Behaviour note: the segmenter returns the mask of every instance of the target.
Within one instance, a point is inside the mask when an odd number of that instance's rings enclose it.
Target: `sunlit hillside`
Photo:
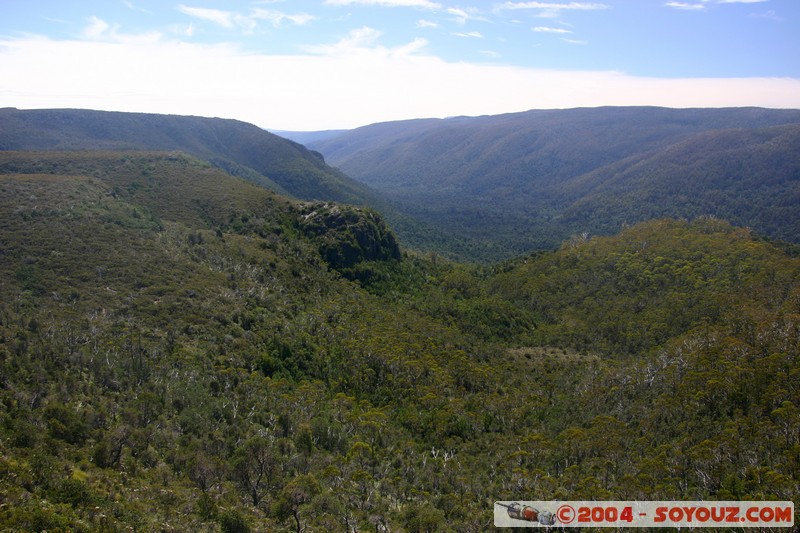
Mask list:
[[[493,501],[509,499],[797,499],[800,452],[800,264],[795,247],[767,242],[747,230],[713,218],[648,221],[608,237],[573,236],[557,249],[483,267],[449,262],[436,255],[400,252],[391,232],[376,212],[327,202],[304,202],[279,196],[181,152],[0,152],[0,484],[2,529],[17,531],[193,530],[198,531],[485,531],[491,529]]]

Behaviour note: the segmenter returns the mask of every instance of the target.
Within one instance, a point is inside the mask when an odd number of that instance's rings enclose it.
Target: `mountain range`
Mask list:
[[[230,173],[244,178],[256,184],[306,200],[331,200],[363,205],[371,195],[367,188],[326,164],[321,156],[301,145],[270,133],[251,124],[233,120],[188,116],[109,112],[76,109],[26,110],[0,108],[0,150],[142,150],[181,151],[210,162]]]
[[[551,249],[572,235],[613,234],[625,225],[665,216],[690,219],[704,215],[715,216],[752,229],[766,237],[794,242],[800,237],[800,111],[753,108],[709,109],[674,109],[641,107],[533,111],[493,116],[428,119],[382,123],[344,131],[280,133],[306,142],[310,148],[243,122],[211,118],[74,110],[0,110],[0,150],[168,150],[185,152],[256,184],[300,199],[334,201],[378,208],[405,246],[462,259],[491,262],[536,250]]]
[[[208,119],[69,111],[2,111],[0,154],[0,531],[370,531],[476,533],[491,530],[497,501],[614,500],[799,500],[800,473],[800,248],[711,216],[655,219],[628,225],[608,236],[575,234],[553,247],[486,264],[454,261],[398,245],[391,226],[375,209],[332,201],[333,195],[356,199],[364,189],[303,147],[240,123]],[[636,153],[580,175],[610,204],[597,220],[629,210],[636,180],[648,175],[665,188],[650,189],[667,198],[676,194],[664,181],[694,160],[700,170],[673,184],[685,197],[737,195],[737,187],[711,178],[753,169],[744,191],[757,203],[796,178],[767,170],[793,168],[793,123],[676,134],[669,147]],[[476,258],[474,243],[431,231],[425,244]],[[550,195],[585,198],[582,180],[552,179]],[[792,219],[792,197],[764,208]],[[587,217],[577,200],[560,218]],[[499,212],[485,224],[505,221]]]
[[[751,108],[719,109],[674,109],[643,107],[527,111],[507,115],[414,120],[374,124],[309,142],[309,147],[322,153],[330,164],[385,195],[397,209],[441,231],[468,241],[449,248],[455,255],[491,260],[535,249],[551,248],[573,234],[613,234],[624,225],[662,216],[692,218],[701,215],[718,216],[749,227],[766,236],[797,242],[800,231],[800,155],[800,111]],[[401,240],[425,247],[426,235],[399,231]]]

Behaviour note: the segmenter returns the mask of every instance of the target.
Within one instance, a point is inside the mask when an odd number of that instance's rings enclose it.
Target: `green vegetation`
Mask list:
[[[181,151],[210,162],[215,166],[261,186],[307,200],[330,200],[357,204],[376,203],[369,189],[327,165],[320,154],[254,126],[240,121],[185,116],[108,112],[75,109],[23,110],[0,108],[0,150],[156,150]]]
[[[15,531],[355,531],[487,531],[492,521],[492,501],[510,499],[800,499],[800,261],[794,253],[717,219],[657,220],[627,228],[617,236],[569,239],[558,249],[491,266],[456,264],[434,255],[400,254],[381,217],[366,209],[289,200],[179,152],[0,152],[0,529]]]
[[[390,122],[372,125],[311,142],[309,146],[323,153],[329,162],[385,195],[398,211],[426,225],[403,223],[393,212],[386,215],[402,241],[418,248],[448,253],[453,257],[492,262],[536,250],[551,249],[574,233],[615,234],[625,225],[662,217],[692,219],[709,214],[774,238],[798,242],[800,213],[796,208],[800,199],[800,114],[797,110],[737,109],[676,109],[624,107],[562,110],[539,110],[504,115]]]
[[[373,261],[400,260],[400,250],[394,237],[377,212],[337,204],[325,203],[311,203],[303,206],[300,215],[300,229],[313,237],[319,243],[319,253],[332,268],[339,270],[353,267],[365,261]]]

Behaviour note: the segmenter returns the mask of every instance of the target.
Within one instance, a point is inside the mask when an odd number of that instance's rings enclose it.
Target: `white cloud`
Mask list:
[[[140,34],[126,34],[120,33],[118,25],[112,26],[103,20],[93,15],[89,20],[89,24],[83,29],[82,33],[83,37],[89,40],[98,40],[130,44],[156,42],[162,38],[162,34],[158,32],[151,32]]]
[[[366,26],[350,31],[347,36],[335,43],[322,45],[308,45],[303,48],[304,52],[315,57],[333,59],[347,57],[355,58],[375,55],[389,59],[410,56],[418,53],[428,45],[428,41],[423,38],[417,38],[410,42],[396,47],[388,48],[376,44],[383,32]],[[305,60],[310,56],[285,56],[289,57],[297,57],[300,62]],[[264,56],[271,58],[277,56]]]
[[[474,31],[470,31],[472,32],[456,32],[452,33],[452,35],[460,37],[475,38],[482,38],[484,37],[480,32]]]
[[[322,3],[326,5],[337,6],[362,5],[369,6],[394,7],[415,7],[427,9],[439,9],[442,7],[440,4],[426,0],[326,0]]]
[[[684,10],[700,11],[704,10],[711,0],[701,0],[702,3],[691,3],[679,1],[671,1],[664,4],[667,8],[668,7]],[[749,4],[766,2],[770,0],[716,0],[715,4]]]
[[[456,16],[456,22],[461,25],[465,24],[469,18],[469,14],[465,11],[461,9],[457,8],[448,8],[446,11],[450,14]]]
[[[416,27],[419,28],[437,28],[440,26],[435,22],[423,19],[422,19],[418,21],[417,20]]]
[[[407,44],[391,49],[391,55],[398,57],[402,57],[411,55],[419,52],[424,49],[428,45],[428,41],[423,38],[416,38],[411,42]]]
[[[137,11],[148,14],[152,14],[152,12],[146,9],[137,6],[131,2],[129,1],[123,1],[124,5],[131,10]]]
[[[573,31],[562,28],[558,28],[541,26],[533,27],[534,32],[545,33],[568,34]]]
[[[530,2],[506,2],[499,7],[502,9],[509,9],[513,10],[520,9],[564,10],[596,10],[610,8],[606,4],[591,2],[573,2],[565,3],[532,1]]]
[[[750,15],[750,17],[766,19],[776,21],[781,21],[784,19],[777,15],[776,10],[768,10],[767,12],[761,13],[754,13]]]
[[[97,41],[60,41],[33,37],[0,40],[0,100],[4,105],[25,108],[71,107],[235,118],[275,129],[300,130],[347,128],[374,122],[421,117],[496,114],[538,108],[561,108],[607,105],[656,105],[676,107],[760,106],[800,109],[800,79],[747,78],[681,79],[646,78],[605,71],[568,71],[537,69],[483,63],[449,62],[425,53],[424,39],[391,49],[376,44],[380,33],[367,27],[356,30],[338,43],[301,55],[270,55],[247,52],[230,45],[204,45],[164,40],[140,43]]]
[[[347,36],[334,44],[305,46],[305,50],[310,53],[324,55],[342,55],[355,52],[362,49],[367,49],[373,46],[382,33],[374,28],[366,26],[350,31]]]
[[[689,3],[673,1],[674,2],[667,2],[664,6],[684,10],[704,10],[706,5],[702,4],[689,4]]]
[[[195,28],[192,22],[188,24],[176,24],[172,25],[167,28],[169,33],[181,37],[190,37],[194,36]]]
[[[101,19],[95,16],[91,16],[89,25],[82,31],[84,36],[90,39],[98,39],[103,37],[110,29],[110,25]]]
[[[288,14],[278,11],[261,8],[253,8],[249,14],[213,9],[192,7],[181,4],[177,7],[180,12],[193,17],[219,25],[227,29],[238,28],[248,33],[255,31],[259,21],[267,21],[277,28],[287,21],[297,25],[303,25],[316,18],[306,13]]]
[[[178,6],[178,10],[185,14],[199,19],[208,21],[224,27],[231,29],[235,27],[234,19],[236,15],[232,12],[206,8],[201,8],[186,6],[182,4]]]
[[[463,9],[450,7],[445,10],[449,14],[454,16],[457,24],[462,25],[471,20],[481,21],[486,22],[487,20],[478,9],[474,8]]]
[[[250,17],[257,20],[262,20],[269,21],[273,26],[277,27],[281,25],[285,20],[297,25],[304,25],[317,18],[307,13],[291,14],[287,14],[282,12],[257,8],[252,11]]]
[[[532,9],[539,10],[538,17],[543,18],[556,18],[561,16],[563,10],[580,10],[584,11],[591,10],[600,10],[607,9],[611,6],[601,3],[593,2],[540,2],[536,1],[520,2],[509,2],[496,6],[495,10],[511,10]]]

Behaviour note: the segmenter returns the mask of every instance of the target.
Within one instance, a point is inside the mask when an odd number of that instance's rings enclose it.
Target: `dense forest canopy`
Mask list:
[[[460,263],[399,246],[391,227],[373,209],[285,197],[183,151],[103,150],[1,151],[0,164],[0,527],[12,531],[336,531],[483,532],[491,529],[494,500],[800,500],[800,249],[715,217],[659,218],[624,227],[610,236],[574,234],[557,247],[490,264]]]
[[[429,226],[397,226],[401,239],[418,246],[473,260],[493,261],[537,249],[551,249],[574,233],[615,234],[626,224],[664,217],[691,219],[708,214],[756,229],[762,235],[797,242],[800,231],[800,181],[800,111],[750,108],[712,109],[672,109],[647,107],[540,110],[492,116],[402,121],[376,124],[310,141],[308,145],[324,154],[328,162],[384,194],[400,210]],[[433,229],[451,237],[445,244]]]

